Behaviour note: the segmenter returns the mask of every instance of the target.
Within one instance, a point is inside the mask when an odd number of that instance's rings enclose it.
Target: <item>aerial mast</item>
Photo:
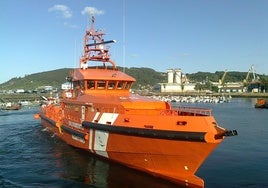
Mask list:
[[[105,41],[104,41],[103,37],[106,33],[103,31],[99,31],[95,30],[94,25],[95,19],[94,15],[92,15],[90,28],[86,30],[86,32],[84,36],[84,49],[82,57],[80,59],[80,68],[85,69],[89,68],[88,67],[88,61],[96,61],[104,63],[108,62],[110,63],[116,68],[115,64],[110,58],[109,50],[107,46],[104,46],[107,44],[116,42],[115,40]]]

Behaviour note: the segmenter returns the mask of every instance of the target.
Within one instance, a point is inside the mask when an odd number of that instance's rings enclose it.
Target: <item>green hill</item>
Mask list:
[[[69,68],[63,68],[65,69],[60,69],[38,73],[28,75],[24,77],[14,78],[4,83],[0,84],[0,90],[13,90],[20,89],[29,90],[33,90],[41,86],[45,86],[47,85],[52,86],[58,88],[60,88],[62,84],[66,82],[65,77],[69,76],[69,72],[73,69]],[[133,88],[137,88],[141,86],[152,85],[156,84],[157,83],[166,81],[166,77],[165,74],[161,73],[149,68],[125,68],[125,72],[130,75],[136,78],[136,82]],[[122,66],[117,68],[122,71],[123,70]]]
[[[13,90],[20,89],[29,90],[33,90],[41,86],[48,86],[46,85],[52,86],[56,88],[61,88],[61,84],[66,82],[65,77],[69,76],[69,72],[73,69],[69,68],[59,69],[50,71],[42,72],[28,75],[24,77],[13,78],[5,83],[0,84],[0,90]],[[155,84],[160,83],[167,82],[167,74],[162,72],[158,72],[150,68],[140,68],[132,67],[130,68],[125,68],[125,72],[133,77],[137,80],[133,87],[134,89],[141,88],[149,88]],[[214,73],[204,72],[200,72],[189,74],[185,74],[190,82],[202,82],[207,81],[218,82],[222,77],[225,71],[217,71]],[[226,75],[225,82],[242,82],[246,78],[247,72],[230,71]],[[264,85],[266,92],[268,89],[268,76],[264,75],[255,75],[258,76]],[[250,75],[248,80],[252,80],[252,75]],[[121,67],[117,67],[122,71],[124,69]]]
[[[202,82],[205,80],[207,81],[218,82],[220,78],[221,80],[224,73],[224,71],[216,71],[215,73],[205,72],[199,72],[191,74],[186,74],[187,78],[192,81],[197,82]],[[225,77],[225,82],[243,82],[243,81],[246,77],[248,73],[247,72],[229,71],[228,71]],[[266,75],[262,75],[256,74],[256,77],[259,77],[262,82],[264,83],[268,81],[268,76]],[[250,81],[253,79],[253,75],[251,74],[249,74],[248,81]]]
[[[64,69],[60,69],[38,73],[28,75],[24,77],[20,77],[14,78],[2,84],[0,84],[0,90],[11,90],[20,89],[29,90],[33,90],[41,86],[45,86],[47,85],[55,87],[60,88],[61,84],[65,82],[65,78],[69,73],[71,69],[66,68]]]

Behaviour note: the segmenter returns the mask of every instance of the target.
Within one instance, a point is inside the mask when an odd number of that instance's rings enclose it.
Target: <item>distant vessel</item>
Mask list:
[[[262,98],[258,98],[256,104],[255,103],[255,108],[268,108],[268,103],[266,99]]]
[[[219,126],[214,118],[210,109],[183,107],[174,108],[167,102],[133,94],[129,91],[136,79],[118,70],[115,63],[110,58],[109,49],[107,44],[115,42],[114,40],[108,41],[103,40],[104,31],[94,30],[94,16],[92,16],[91,22],[91,27],[87,29],[84,38],[84,49],[79,68],[74,69],[69,80],[72,84],[72,89],[62,92],[62,99],[45,98],[45,103],[41,106],[40,111],[35,117],[40,117],[42,125],[46,127],[57,136],[70,145],[89,151],[94,154],[122,164],[128,167],[149,173],[149,174],[169,180],[185,186],[198,187],[204,187],[204,181],[195,175],[195,173],[202,163],[226,136],[238,135],[235,130],[227,130]],[[101,65],[89,66],[88,63],[101,63]]]
[[[3,103],[0,105],[0,109],[3,110],[20,110],[21,109],[21,105],[19,103],[5,102],[7,103]]]

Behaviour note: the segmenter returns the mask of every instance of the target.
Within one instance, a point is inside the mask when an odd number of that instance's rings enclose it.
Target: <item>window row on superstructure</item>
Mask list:
[[[74,84],[74,89],[79,88],[82,90],[130,90],[133,84],[133,81],[129,81],[105,80],[79,80],[81,81],[76,81],[72,84]]]

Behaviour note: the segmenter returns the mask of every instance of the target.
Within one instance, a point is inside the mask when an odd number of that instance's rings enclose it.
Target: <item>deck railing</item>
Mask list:
[[[212,110],[210,109],[199,108],[189,107],[177,107],[170,110],[165,110],[160,113],[163,115],[177,115],[194,116],[211,116],[212,114]]]

